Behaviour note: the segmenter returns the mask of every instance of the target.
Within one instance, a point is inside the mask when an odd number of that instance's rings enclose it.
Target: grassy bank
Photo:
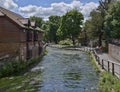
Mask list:
[[[47,54],[47,53],[46,49],[40,56],[33,59],[29,61],[18,61],[20,62],[16,61],[12,62],[4,66],[2,70],[0,71],[2,78],[0,78],[0,92],[37,92],[38,90],[38,88],[40,88],[42,81],[41,70],[30,71],[28,72],[20,73],[23,71],[27,71],[29,68],[29,71],[31,67],[36,65],[45,54]]]
[[[31,67],[33,66],[38,62],[39,62],[42,57],[47,53],[46,49],[45,49],[40,56],[39,56],[27,61],[18,60],[12,61],[4,65],[0,70],[0,78],[5,77],[16,75],[20,75],[18,74],[23,73],[26,71]]]
[[[120,92],[120,79],[118,79],[115,75],[114,77],[111,73],[107,72],[103,71],[105,72],[101,72],[97,65],[97,63],[95,63],[96,61],[92,53],[88,53],[90,54],[91,62],[93,66],[96,71],[100,76],[98,88],[98,92]]]
[[[23,75],[9,77],[5,77],[0,79],[0,92],[37,92],[38,88],[38,87],[42,86],[39,84],[42,82],[41,77],[41,72],[37,71],[33,72],[30,72]]]
[[[120,92],[120,81],[117,77],[112,75],[112,74],[107,72],[103,72],[103,74],[102,72],[100,76],[99,87],[99,92]]]
[[[92,64],[94,68],[98,75],[99,73],[100,75],[100,70],[97,65],[96,62],[96,61],[93,54],[90,52],[88,52],[89,56],[90,56],[91,64]]]

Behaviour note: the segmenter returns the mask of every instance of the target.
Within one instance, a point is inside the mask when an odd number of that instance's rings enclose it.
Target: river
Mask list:
[[[40,83],[40,88],[39,86],[38,92],[98,92],[98,90],[97,89],[99,76],[96,73],[90,61],[89,55],[84,52],[79,51],[67,50],[60,49],[54,48],[49,48],[48,46],[48,53],[36,67],[31,70],[39,69],[40,68],[42,72],[41,74],[42,76],[42,83]]]

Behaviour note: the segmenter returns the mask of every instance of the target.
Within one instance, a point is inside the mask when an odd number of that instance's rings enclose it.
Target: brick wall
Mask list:
[[[109,44],[109,55],[116,59],[116,60],[120,61],[120,46],[118,46],[113,44]]]
[[[14,55],[12,54],[16,55],[16,53],[18,53],[20,58],[23,60],[25,60],[29,58],[29,59],[38,56],[39,51],[39,47],[42,47],[43,46],[42,41],[42,32],[38,33],[38,40],[34,40],[34,34],[33,30],[30,30],[24,29],[19,26],[7,17],[3,16],[5,17],[0,17],[0,56],[5,55]],[[30,40],[27,40],[27,37],[29,34]]]
[[[14,24],[11,20],[6,17],[0,17],[0,56],[7,55],[16,55],[18,53],[19,47],[19,43],[20,37],[19,39],[20,34],[20,30],[18,26]]]
[[[0,43],[0,56],[7,55],[5,54],[13,55],[18,54],[19,48],[19,43]]]
[[[11,23],[13,22],[6,17],[0,17],[0,42],[17,42],[21,39],[19,39],[20,33],[19,34],[20,30],[17,26],[18,25],[16,25],[13,23]]]

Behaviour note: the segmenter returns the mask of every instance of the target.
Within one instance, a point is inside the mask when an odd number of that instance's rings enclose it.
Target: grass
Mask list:
[[[41,82],[42,82],[41,77],[41,73],[37,71],[35,72],[30,72],[24,75],[15,76],[11,77],[5,77],[0,79],[0,92],[36,92],[38,88],[39,87]]]
[[[90,51],[89,53],[91,61],[91,65],[92,64],[94,68],[98,75],[99,73],[100,75],[100,70],[96,64],[95,61],[96,63],[96,61],[92,53]]]
[[[1,76],[0,77],[3,77],[1,78],[0,79],[0,92],[37,92],[38,88],[40,88],[41,84],[40,86],[41,81],[42,83],[41,76],[42,78],[41,73],[40,71],[35,71],[29,72],[27,71],[26,73],[22,73],[20,72],[28,69],[32,66],[33,66],[38,62],[39,62],[42,57],[46,54],[47,54],[47,52],[46,48],[40,56],[33,59],[29,61],[16,61],[9,63],[3,67],[0,71]]]
[[[104,73],[101,73],[99,84],[99,92],[112,92],[111,90],[115,90],[113,92],[120,92],[120,81],[117,77],[112,75],[113,74],[106,72],[102,72]]]
[[[95,62],[96,62],[96,61],[92,53],[88,53],[90,54],[91,62],[93,66],[96,71],[100,76],[98,88],[98,92],[120,92],[120,79],[116,78],[118,77],[112,75],[111,73],[107,72],[100,72],[99,68],[98,67]]]
[[[42,57],[46,54],[47,54],[47,50],[45,49],[41,55],[30,60],[26,61],[19,60],[17,61],[12,61],[4,65],[0,70],[0,78],[5,77],[16,75],[20,75],[19,74],[24,72],[33,66],[38,62],[39,62]]]

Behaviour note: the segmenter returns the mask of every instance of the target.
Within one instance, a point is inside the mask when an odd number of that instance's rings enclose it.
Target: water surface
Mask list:
[[[95,71],[92,65],[91,64],[89,56],[86,53],[79,51],[66,50],[53,48],[48,48],[48,53],[42,60],[36,68],[38,67],[38,68],[42,69],[42,84],[40,83],[41,86],[39,87],[38,92],[97,92],[98,78],[98,76]]]

